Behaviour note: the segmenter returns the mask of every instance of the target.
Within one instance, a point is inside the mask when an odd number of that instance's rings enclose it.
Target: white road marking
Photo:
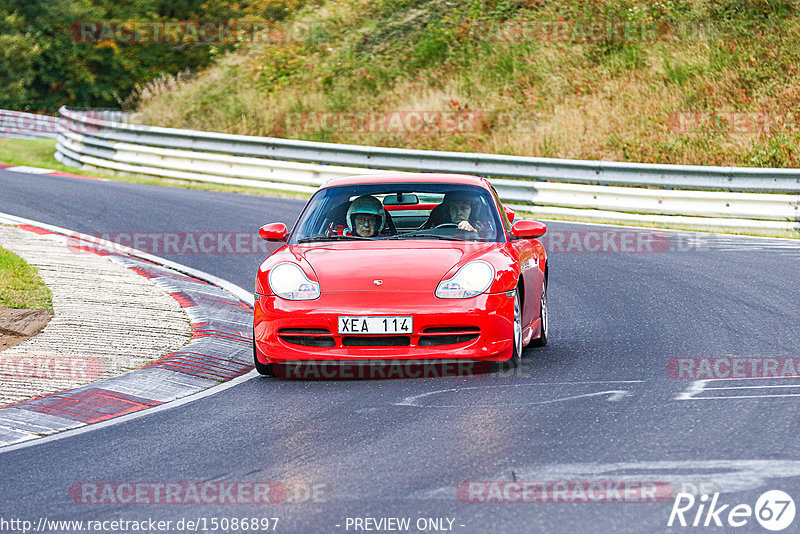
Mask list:
[[[36,174],[45,174],[53,171],[52,169],[48,169],[40,168],[25,166],[16,166],[3,169],[3,170],[7,171],[23,173]]]
[[[528,387],[562,385],[609,384],[620,383],[624,384],[644,382],[640,380],[630,381],[587,381],[540,383],[510,384],[486,386],[459,387],[432,391],[407,397],[394,405],[433,408],[462,408],[463,404],[444,405],[440,404],[432,405],[420,404],[418,400],[435,395],[468,390],[514,387]],[[608,401],[617,401],[632,394],[627,390],[605,390],[554,399],[524,403],[514,403],[515,406],[534,405],[542,405],[595,396],[609,395]],[[471,404],[470,407],[485,407],[493,406],[497,404]]]
[[[770,385],[748,386],[740,386],[718,387],[710,387],[704,389],[706,390],[724,390],[747,389],[758,389],[789,388],[800,388],[800,384],[796,385]]]
[[[733,395],[699,396],[705,392],[720,391],[755,390],[769,390],[779,388],[800,388],[800,384],[781,384],[772,382],[775,380],[785,380],[785,378],[760,378],[759,381],[763,380],[764,382],[757,385],[749,385],[745,386],[737,385],[729,385],[710,387],[707,384],[716,382],[727,383],[733,382],[735,384],[737,381],[729,379],[717,379],[697,380],[692,382],[687,389],[674,397],[674,400],[716,400],[739,399],[800,397],[800,392],[796,393],[766,393],[755,395]]]

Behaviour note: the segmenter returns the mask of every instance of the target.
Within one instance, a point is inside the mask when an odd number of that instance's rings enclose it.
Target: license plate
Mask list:
[[[412,316],[371,317],[363,316],[340,316],[338,319],[338,329],[340,334],[411,334],[413,330]]]

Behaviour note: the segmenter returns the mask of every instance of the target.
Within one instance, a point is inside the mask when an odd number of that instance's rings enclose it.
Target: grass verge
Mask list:
[[[36,269],[19,256],[5,249],[0,246],[0,306],[19,309],[41,309],[52,310],[52,300],[50,291],[40,278]]]

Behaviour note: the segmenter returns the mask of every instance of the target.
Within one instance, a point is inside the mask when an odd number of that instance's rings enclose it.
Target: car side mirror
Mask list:
[[[285,241],[288,235],[288,229],[285,223],[277,222],[265,225],[260,228],[258,232],[260,238],[269,241]]]
[[[514,239],[528,239],[540,237],[546,233],[547,229],[546,225],[538,221],[530,220],[519,220],[514,222],[511,229],[511,234]]]
[[[504,206],[504,210],[508,218],[509,222],[513,223],[515,215],[515,211],[512,209],[506,206]]]

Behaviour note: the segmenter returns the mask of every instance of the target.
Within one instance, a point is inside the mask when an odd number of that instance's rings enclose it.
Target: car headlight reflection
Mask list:
[[[269,285],[272,291],[278,296],[284,299],[291,300],[312,300],[320,297],[320,287],[319,283],[310,281],[298,264],[288,263],[281,263],[270,270],[269,277]]]
[[[436,290],[435,295],[440,298],[468,298],[476,296],[487,290],[490,286],[494,278],[494,270],[492,266],[484,261],[473,261],[460,268],[456,274],[452,277],[439,283]]]

